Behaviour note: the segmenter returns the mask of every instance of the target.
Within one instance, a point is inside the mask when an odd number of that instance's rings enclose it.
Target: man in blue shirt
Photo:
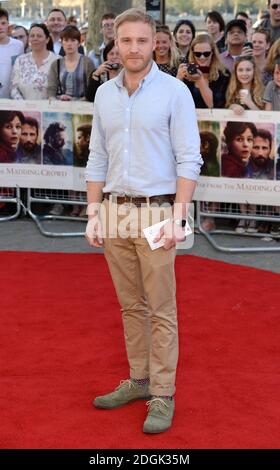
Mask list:
[[[91,246],[103,247],[121,307],[128,360],[130,368],[130,379],[121,382],[114,392],[95,398],[94,405],[99,408],[111,409],[137,399],[152,397],[148,404],[148,414],[142,430],[147,433],[160,433],[171,427],[174,410],[175,379],[178,356],[178,336],[176,307],[174,262],[176,253],[176,242],[185,239],[184,227],[188,204],[191,200],[202,163],[198,128],[193,100],[187,88],[182,82],[160,71],[151,58],[155,45],[155,22],[150,16],[138,9],[130,9],[118,16],[115,22],[116,43],[124,68],[116,78],[108,81],[98,88],[94,104],[94,115],[90,146],[90,154],[86,172],[88,191],[88,222],[86,236]],[[164,219],[169,219],[155,239],[165,243],[159,249],[151,250],[142,229]]]

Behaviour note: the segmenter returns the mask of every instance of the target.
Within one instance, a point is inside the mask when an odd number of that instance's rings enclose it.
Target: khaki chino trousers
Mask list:
[[[166,250],[162,247],[152,251],[142,232],[143,228],[172,216],[172,209],[170,205],[163,208],[146,204],[139,209],[130,203],[118,205],[110,196],[110,200],[104,199],[101,208],[101,216],[104,240],[104,252],[121,308],[126,349],[130,370],[130,377],[136,379],[150,378],[150,395],[167,395],[172,396],[175,392],[175,381],[178,358],[178,332],[176,302],[176,284],[174,266],[176,251],[176,247]]]

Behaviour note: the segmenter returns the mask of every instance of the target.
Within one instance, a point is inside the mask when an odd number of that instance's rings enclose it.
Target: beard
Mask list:
[[[267,159],[264,157],[260,157],[262,156],[253,158],[253,160],[256,166],[259,167],[264,167],[266,165]]]
[[[126,57],[122,58],[122,62],[125,69],[131,73],[139,73],[145,70],[150,63],[151,63],[152,57],[147,57],[139,56],[135,57],[131,56]]]
[[[31,142],[27,142],[23,144],[21,144],[23,149],[28,152],[30,153],[34,151],[35,149],[36,144],[35,144]]]

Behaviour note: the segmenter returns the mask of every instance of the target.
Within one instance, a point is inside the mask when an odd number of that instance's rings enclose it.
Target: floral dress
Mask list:
[[[19,56],[16,60],[12,71],[10,95],[12,99],[23,99],[38,100],[47,99],[48,72],[53,61],[57,60],[58,56],[53,53],[50,50],[48,55],[41,66],[37,67],[36,63],[33,58],[32,52]]]

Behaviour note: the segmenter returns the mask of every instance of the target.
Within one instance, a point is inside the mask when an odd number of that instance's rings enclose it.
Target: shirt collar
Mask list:
[[[42,63],[44,64],[48,62],[50,60],[51,56],[51,51],[49,51],[48,56],[44,59],[43,59]],[[32,50],[29,54],[30,54],[31,62],[32,60],[35,64],[35,60],[32,54]]]
[[[159,71],[157,64],[153,61],[152,62],[152,66],[150,70],[146,76],[140,81],[139,86],[139,87],[146,86],[153,80]],[[116,85],[120,88],[123,88],[124,86],[124,82],[123,84],[125,70],[123,69],[116,78],[115,81]]]

